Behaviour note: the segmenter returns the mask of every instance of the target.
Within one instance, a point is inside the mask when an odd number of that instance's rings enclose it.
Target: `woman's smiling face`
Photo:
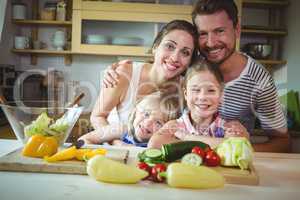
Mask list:
[[[153,50],[154,56],[154,61],[153,66],[157,68],[158,75],[162,74],[166,80],[173,78],[178,75],[182,73],[188,67],[191,62],[192,57],[194,49],[194,43],[192,35],[185,31],[181,30],[174,30],[166,34],[158,46]]]
[[[184,91],[185,101],[186,99],[187,106],[191,113],[191,116],[197,117],[198,119],[193,119],[196,121],[200,119],[204,119],[212,117],[217,111],[221,99],[222,93],[221,85],[213,74],[207,70],[201,71],[196,73],[187,81],[186,88]]]

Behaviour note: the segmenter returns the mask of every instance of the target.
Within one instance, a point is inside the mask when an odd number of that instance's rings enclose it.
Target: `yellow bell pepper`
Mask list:
[[[166,178],[169,186],[179,188],[186,188],[203,189],[223,187],[225,181],[222,175],[217,172],[216,171],[205,166],[195,166],[182,163],[172,163],[167,167],[167,171],[160,174],[162,176]]]
[[[75,158],[77,151],[76,147],[74,146],[64,149],[63,150],[58,152],[50,157],[46,156],[45,158],[44,156],[44,160],[46,160],[48,162],[52,162],[68,160]]]
[[[91,151],[86,152],[83,156],[84,161],[85,160],[88,160],[96,155],[105,155],[107,151],[105,150],[107,149],[97,148],[99,149],[95,149]]]
[[[25,145],[22,151],[22,155],[24,156],[33,157],[42,158],[45,156],[51,156],[57,152],[58,147],[58,143],[54,136],[44,136],[39,134],[31,136],[28,141]]]
[[[58,152],[54,155],[50,157],[45,157],[45,160],[49,162],[63,161],[67,160],[76,159],[81,161],[90,159],[91,158],[96,155],[104,155],[106,154],[106,150],[101,148],[97,149],[76,149],[76,147],[74,146],[68,148]]]
[[[86,154],[87,154],[93,151],[93,149],[86,149],[82,148],[84,149],[77,149],[77,151],[75,157],[77,160],[81,161],[86,160],[84,158]]]
[[[134,166],[130,166],[120,162],[109,159],[104,156],[98,155],[97,155],[92,158],[88,160],[87,167],[87,174],[98,181],[100,181],[112,183],[131,184],[136,183],[144,178],[148,176],[148,172],[145,171],[138,168]]]

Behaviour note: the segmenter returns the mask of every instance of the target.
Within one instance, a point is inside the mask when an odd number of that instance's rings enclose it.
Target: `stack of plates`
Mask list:
[[[107,36],[94,34],[91,34],[86,36],[86,41],[84,41],[88,44],[108,44],[109,42],[109,38]]]
[[[143,39],[136,37],[113,37],[111,43],[114,45],[120,45],[137,46],[142,46],[144,43]]]

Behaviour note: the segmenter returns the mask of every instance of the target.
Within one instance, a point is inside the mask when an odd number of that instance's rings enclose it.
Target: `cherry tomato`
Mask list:
[[[206,154],[204,162],[207,166],[215,167],[213,166],[219,166],[221,162],[221,160],[217,153],[215,151],[211,150],[209,151],[207,151]]]
[[[205,152],[201,147],[195,146],[192,150],[191,152],[197,154],[198,155],[204,160],[206,152],[205,154]]]
[[[165,172],[166,170],[166,166],[164,164],[160,163],[158,164],[157,164],[152,168],[151,173],[151,177],[154,182],[162,182],[166,179],[158,174],[161,172]]]
[[[152,168],[146,163],[144,162],[139,162],[137,165],[138,168],[146,171],[147,173],[148,171],[148,176],[143,179],[148,179],[151,175]]]

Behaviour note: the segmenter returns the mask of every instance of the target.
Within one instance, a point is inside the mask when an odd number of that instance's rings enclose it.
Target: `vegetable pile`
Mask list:
[[[216,150],[211,149],[207,144],[201,142],[187,141],[163,145],[162,149],[147,149],[138,154],[139,162],[136,167],[116,162],[102,156],[95,156],[88,161],[87,172],[93,178],[99,181],[114,183],[136,183],[142,180],[149,180],[155,182],[165,182],[171,187],[185,188],[202,189],[223,187],[225,182],[224,178],[219,172],[209,167],[214,167],[222,165],[227,166],[239,166],[242,170],[247,169],[252,159],[252,148],[248,140],[244,138],[229,138],[217,147]]]

